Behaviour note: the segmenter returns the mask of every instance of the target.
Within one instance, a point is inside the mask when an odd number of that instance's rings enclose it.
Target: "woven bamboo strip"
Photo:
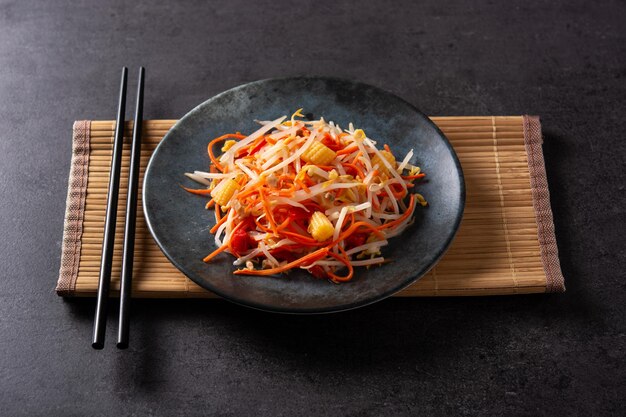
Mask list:
[[[467,201],[464,219],[455,241],[443,260],[421,280],[401,292],[399,296],[518,294],[545,291],[545,275],[541,261],[523,132],[522,118],[517,116],[493,117],[432,117],[452,143],[461,161],[466,179]],[[96,292],[101,251],[102,235],[111,152],[115,123],[111,121],[94,121],[91,125],[91,149],[78,276],[75,295],[90,296]],[[148,297],[215,297],[186,278],[165,258],[147,230],[142,210],[138,209],[134,290],[135,296]],[[144,144],[141,155],[141,180],[149,157],[168,130],[175,124],[176,120],[144,121]],[[121,180],[121,189],[116,234],[121,235],[123,228],[125,197],[128,169],[129,139],[132,122],[125,124],[126,132]],[[115,277],[119,274],[121,259],[121,239],[117,239],[113,261],[113,292],[119,288],[119,282]]]

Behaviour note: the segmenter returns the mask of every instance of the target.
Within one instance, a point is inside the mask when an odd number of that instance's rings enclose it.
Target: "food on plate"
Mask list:
[[[306,269],[315,277],[328,279],[336,283],[348,281],[354,277],[354,267],[379,265],[386,262],[380,249],[410,226],[417,205],[426,206],[426,201],[420,194],[412,192],[416,181],[425,177],[420,168],[409,163],[415,154],[412,149],[400,159],[387,144],[379,149],[376,142],[350,123],[347,130],[322,118],[313,121],[305,120],[300,109],[289,118],[284,116],[272,121],[260,121],[261,128],[249,135],[234,133],[224,135],[210,141],[207,151],[211,161],[209,172],[197,171],[185,175],[207,187],[203,189],[184,188],[189,192],[211,197],[205,208],[214,210],[216,223],[212,228],[217,249],[203,259],[208,263],[223,251],[235,255],[236,274],[255,275],[274,275],[298,268]],[[219,145],[222,153],[218,155],[215,148]]]

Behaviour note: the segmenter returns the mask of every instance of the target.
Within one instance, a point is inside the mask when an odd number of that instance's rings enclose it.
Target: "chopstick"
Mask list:
[[[125,224],[123,246],[122,269],[120,289],[120,303],[117,346],[120,350],[128,348],[129,332],[129,315],[132,287],[132,281],[136,217],[138,190],[138,183],[141,147],[141,142],[143,111],[143,102],[145,69],[140,66],[136,103],[130,161]]]
[[[104,237],[103,241],[97,300],[94,322],[92,345],[93,349],[102,349],[104,345],[108,304],[115,233],[119,187],[125,117],[127,78],[128,69],[123,67],[122,72],[113,150],[106,207]]]

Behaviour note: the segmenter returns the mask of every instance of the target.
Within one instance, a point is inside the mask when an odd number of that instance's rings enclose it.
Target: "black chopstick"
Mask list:
[[[114,244],[117,210],[120,175],[125,117],[125,111],[128,68],[123,67],[122,71],[118,110],[116,124],[108,192],[106,210],[104,235],[97,298],[97,303],[94,322],[92,345],[93,349],[103,349],[104,343],[110,283]]]
[[[140,159],[143,112],[143,100],[145,69],[140,67],[138,84],[130,161],[125,224],[123,247],[122,267],[120,291],[120,303],[118,333],[117,348],[124,349],[128,347],[129,333],[129,314],[132,286],[132,277],[137,203],[138,193],[138,183]]]

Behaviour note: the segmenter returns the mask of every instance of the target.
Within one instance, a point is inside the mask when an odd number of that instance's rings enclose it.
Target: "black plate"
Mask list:
[[[338,311],[359,307],[388,297],[417,280],[433,267],[449,246],[458,229],[464,209],[465,187],[460,164],[449,142],[435,125],[412,105],[392,94],[365,84],[331,78],[299,78],[263,80],[236,87],[207,100],[183,117],[168,133],[153,154],[146,171],[143,190],[144,211],[150,231],[165,254],[177,268],[199,285],[223,297],[240,304],[265,310],[293,313],[317,313]],[[207,199],[186,193],[179,185],[195,186],[183,173],[207,169],[210,163],[205,148],[209,140],[225,133],[237,131],[250,133],[259,127],[253,120],[268,120],[290,114],[301,106],[308,117],[332,120],[344,127],[350,122],[362,129],[381,146],[387,142],[399,158],[414,147],[415,153],[412,163],[422,167],[428,179],[415,188],[430,202],[427,208],[417,207],[414,225],[392,240],[382,253],[394,262],[370,269],[356,268],[354,280],[340,285],[316,279],[306,272],[300,270],[276,277],[234,276],[233,256],[223,253],[208,265],[201,260],[216,247],[209,229],[214,223],[214,212],[203,209]]]

